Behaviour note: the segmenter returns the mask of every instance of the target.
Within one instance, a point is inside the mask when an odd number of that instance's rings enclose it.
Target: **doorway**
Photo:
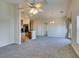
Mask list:
[[[29,23],[27,23],[26,19],[21,19],[21,42],[27,42],[25,41],[29,40],[30,37],[31,39],[29,32]]]
[[[46,38],[48,35],[48,23],[46,22],[44,23],[44,27],[45,31],[44,29],[45,33]]]

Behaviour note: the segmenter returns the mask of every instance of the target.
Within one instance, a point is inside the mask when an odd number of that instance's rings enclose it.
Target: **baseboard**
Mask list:
[[[75,44],[71,44],[71,46],[79,58],[79,52],[78,48]]]
[[[7,43],[0,46],[0,47],[4,47],[15,43],[13,42],[9,43]]]

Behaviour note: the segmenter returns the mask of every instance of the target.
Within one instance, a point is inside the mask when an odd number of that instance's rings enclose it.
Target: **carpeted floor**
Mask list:
[[[52,37],[54,38],[42,37],[38,37],[37,39],[29,41],[25,43],[24,44],[23,42],[21,46],[15,45],[11,45],[4,47],[0,48],[0,58],[73,58],[77,57],[77,56],[70,45],[71,41],[70,43],[70,40],[62,38],[56,38]]]

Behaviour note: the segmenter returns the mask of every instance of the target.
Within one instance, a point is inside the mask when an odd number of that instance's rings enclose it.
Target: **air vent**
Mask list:
[[[60,13],[65,13],[62,11],[60,11]]]

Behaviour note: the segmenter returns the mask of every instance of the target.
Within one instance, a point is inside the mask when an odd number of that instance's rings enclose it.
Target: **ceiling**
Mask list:
[[[44,11],[36,15],[36,17],[44,17],[51,18],[62,17],[66,16],[68,11],[71,0],[48,0],[48,4],[45,6]],[[4,0],[8,2],[17,4],[22,2],[24,0]],[[26,10],[25,12],[27,12]]]
[[[69,7],[71,0],[48,0],[48,5],[46,5],[45,9],[44,7],[44,12],[40,14],[42,15],[42,16],[50,18],[62,17],[66,16],[69,9]]]
[[[18,4],[22,2],[24,0],[3,0],[9,3]]]

